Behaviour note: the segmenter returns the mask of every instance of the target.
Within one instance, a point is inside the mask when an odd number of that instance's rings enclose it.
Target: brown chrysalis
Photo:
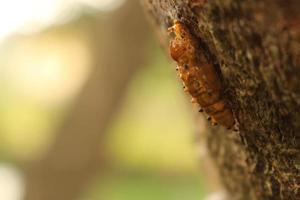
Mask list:
[[[222,96],[222,91],[221,82],[213,65],[209,63],[204,54],[199,53],[195,44],[195,40],[192,35],[184,24],[176,20],[173,26],[169,28],[169,32],[174,33],[175,37],[171,40],[170,47],[170,53],[172,58],[177,62],[178,66],[177,68],[179,76],[183,82],[185,91],[189,93],[192,97],[192,101],[198,103],[201,107],[201,111],[204,110],[210,117],[213,125],[220,124],[231,130],[235,124],[234,115]]]

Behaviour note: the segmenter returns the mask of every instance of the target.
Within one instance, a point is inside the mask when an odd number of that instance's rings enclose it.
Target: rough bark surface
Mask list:
[[[300,86],[300,1],[296,0],[143,0],[143,5],[148,15],[152,20],[156,29],[160,34],[160,38],[164,45],[168,44],[169,39],[166,29],[172,25],[174,19],[179,20],[187,26],[208,58],[214,65],[218,71],[223,85],[224,95],[231,107],[238,122],[239,132],[227,131],[220,127],[211,128],[207,136],[207,146],[218,168],[225,186],[231,199],[241,199],[246,200],[251,199],[300,199]]]

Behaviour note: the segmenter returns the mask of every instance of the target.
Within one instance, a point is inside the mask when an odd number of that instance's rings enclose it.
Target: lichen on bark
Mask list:
[[[231,107],[239,124],[239,132],[235,133],[221,128],[211,128],[207,136],[207,146],[219,170],[224,184],[232,199],[300,199],[300,84],[300,1],[295,0],[162,0],[142,0],[143,4],[148,15],[153,21],[165,44],[169,41],[166,31],[176,18],[186,25],[196,38],[200,47],[219,72],[223,85],[224,95]]]

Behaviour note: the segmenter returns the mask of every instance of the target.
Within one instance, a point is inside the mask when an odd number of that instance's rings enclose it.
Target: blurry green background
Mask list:
[[[90,77],[96,73],[107,73],[108,80],[93,91],[107,90],[106,95],[100,96],[94,92],[93,102],[101,104],[110,92],[120,93],[115,98],[114,108],[105,123],[105,131],[99,131],[99,143],[93,151],[99,152],[100,161],[98,172],[92,175],[85,184],[82,194],[78,199],[97,200],[146,200],[150,199],[173,200],[182,199],[189,200],[204,199],[208,190],[203,179],[195,142],[196,123],[194,114],[180,83],[176,77],[175,64],[170,62],[151,34],[147,22],[143,22],[147,33],[143,50],[126,45],[126,51],[143,51],[143,57],[140,66],[136,66],[131,69],[123,87],[118,91],[109,88],[116,81],[108,77],[115,76],[118,71],[104,72],[110,65],[101,65],[101,58],[97,61],[97,56],[102,54],[94,44],[106,49],[101,44],[119,48],[114,35],[110,36],[111,41],[95,42],[108,30],[117,31],[117,28],[110,28],[107,24],[115,25],[114,21],[109,21],[112,17],[118,24],[118,14],[127,2],[118,0],[85,0],[43,1],[28,0],[24,1],[9,1],[1,3],[1,15],[0,44],[0,167],[0,200],[12,200],[23,199],[31,173],[24,169],[40,165],[38,161],[43,159],[56,140],[60,140],[61,127],[72,120],[72,116],[84,97],[84,90],[88,90]],[[97,114],[88,116],[76,116],[82,121],[97,120]],[[139,34],[144,34],[145,29],[140,32],[129,33],[133,39]],[[75,148],[85,150],[79,143]],[[120,59],[117,53],[111,59]],[[81,131],[95,128],[87,126]],[[89,140],[81,138],[83,143]],[[137,18],[145,18],[140,14]],[[87,130],[85,136],[90,137]],[[123,67],[121,62],[119,68]]]

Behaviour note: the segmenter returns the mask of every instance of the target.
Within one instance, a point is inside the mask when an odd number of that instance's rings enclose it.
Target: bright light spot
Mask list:
[[[89,6],[102,10],[112,10],[116,9],[122,5],[125,1],[126,0],[77,0],[80,2]]]
[[[14,167],[10,165],[6,164],[0,164],[0,199],[3,200],[21,200],[23,196],[24,188],[24,183],[21,175],[19,171]]]
[[[0,41],[7,36],[12,33],[17,31],[24,32],[33,32],[41,30],[41,29],[54,23],[58,23],[70,18],[70,16],[74,16],[74,11],[78,11],[78,9],[73,9],[80,4],[85,5],[101,10],[112,10],[117,8],[126,0],[11,0],[7,1],[0,1]]]
[[[208,195],[205,199],[206,200],[226,200],[227,198],[227,196],[225,192],[223,191],[217,191],[219,192],[215,192]]]
[[[23,1],[15,0],[11,0],[9,1],[2,1],[0,4],[0,38],[2,38],[9,34],[27,26],[35,26],[37,28],[46,24],[52,23],[55,16],[59,14],[59,10],[63,5],[63,3],[60,3],[60,0],[21,0]]]
[[[52,104],[62,103],[73,97],[79,90],[87,78],[90,70],[90,61],[89,51],[84,42],[77,38],[71,36],[58,38],[49,36],[49,37],[48,36],[19,43],[15,50],[10,54],[11,57],[11,61],[7,67],[7,74],[8,80],[14,89],[20,94],[24,95],[30,99],[43,103]]]

